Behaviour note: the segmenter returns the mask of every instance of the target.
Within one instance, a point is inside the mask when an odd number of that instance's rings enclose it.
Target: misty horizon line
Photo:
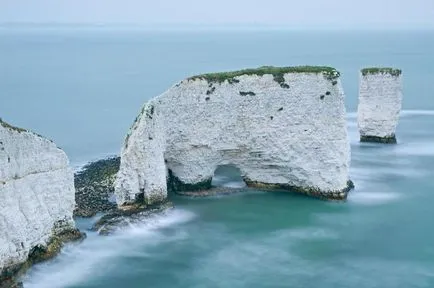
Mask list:
[[[403,30],[424,31],[434,30],[434,26],[420,25],[408,26],[396,24],[397,25],[380,23],[378,24],[373,23],[365,26],[358,25],[341,27],[343,25],[319,25],[297,26],[285,24],[255,23],[188,23],[184,22],[176,23],[146,23],[124,22],[54,22],[46,21],[48,22],[16,21],[9,21],[5,22],[0,22],[0,28],[57,28],[98,28],[102,29],[107,28],[115,28],[142,29],[146,30],[153,29],[174,30],[195,29],[203,30],[214,29],[233,29],[253,30],[257,29],[272,30],[329,30],[346,31],[350,30],[361,31],[366,30],[370,31],[374,30],[383,31]]]

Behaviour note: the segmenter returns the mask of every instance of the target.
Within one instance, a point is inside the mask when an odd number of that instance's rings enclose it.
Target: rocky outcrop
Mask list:
[[[120,164],[120,157],[113,157],[92,162],[86,165],[79,171],[75,173],[74,178],[76,193],[75,197],[77,205],[74,211],[74,216],[91,217],[97,213],[110,211],[117,208],[116,204],[114,201],[114,183]]]
[[[149,204],[157,203],[166,199],[168,188],[177,191],[209,189],[214,172],[219,165],[232,165],[239,168],[246,183],[251,186],[267,189],[280,188],[327,199],[345,199],[352,184],[349,180],[350,149],[345,120],[344,95],[338,73],[335,69],[327,67],[264,67],[232,72],[200,75],[183,80],[163,94],[146,103],[127,135],[121,155],[121,164],[115,185],[116,203],[121,207],[143,202]]]
[[[51,141],[24,129],[15,127],[0,120],[0,260],[0,283],[8,281],[21,270],[27,268],[32,264],[46,259],[53,256],[60,248],[62,242],[82,237],[81,233],[76,229],[72,216],[75,203],[74,198],[73,172],[68,165],[68,160],[64,152]]]
[[[160,202],[156,205],[145,205],[147,204],[131,206],[130,205],[129,209],[117,209],[110,212],[106,214],[102,217],[93,225],[92,230],[97,232],[101,235],[108,235],[116,231],[124,229],[127,227],[131,227],[131,224],[135,224],[142,223],[154,215],[164,213],[175,206],[169,201],[163,201],[165,202]]]
[[[367,68],[361,70],[360,79],[359,96],[358,113],[358,123],[361,142],[396,143],[396,138],[395,133],[399,118],[399,114],[402,106],[402,81],[401,70],[390,68]]]

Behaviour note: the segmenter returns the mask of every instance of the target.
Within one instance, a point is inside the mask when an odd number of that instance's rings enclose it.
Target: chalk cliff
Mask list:
[[[401,70],[390,68],[366,68],[361,71],[360,76],[359,98],[358,111],[358,123],[360,135],[360,142],[396,143],[396,138],[395,133],[399,118],[399,114],[402,106],[402,79]]]
[[[75,203],[74,198],[73,172],[68,166],[68,160],[64,152],[58,148],[50,141],[31,132],[10,125],[0,119],[0,283],[11,277],[24,266],[28,266],[33,263],[49,257],[59,249],[62,241],[72,238],[77,238],[81,235],[75,228],[72,216]]]
[[[121,154],[121,165],[115,184],[115,192],[119,206],[142,202],[150,204],[166,199],[168,188],[177,191],[205,189],[210,187],[214,172],[219,165],[234,165],[240,169],[245,182],[252,187],[287,189],[326,199],[345,199],[352,184],[349,180],[350,149],[345,120],[344,95],[338,73],[334,68],[302,66],[281,68],[265,67],[225,73],[207,74],[192,77],[180,82],[161,95],[146,103],[127,135]]]

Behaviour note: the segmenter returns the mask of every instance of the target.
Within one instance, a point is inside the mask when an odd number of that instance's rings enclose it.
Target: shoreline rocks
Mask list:
[[[241,188],[219,187],[213,187],[206,189],[202,190],[186,191],[180,191],[174,192],[178,195],[183,196],[187,196],[193,198],[202,198],[218,196],[223,196],[237,194],[246,192],[247,187]]]
[[[358,124],[360,135],[360,142],[367,142],[391,144],[396,144],[397,142],[395,134],[399,119],[399,115],[402,105],[402,74],[401,70],[392,68],[366,68],[361,70],[360,75],[359,100],[358,109]]]
[[[111,211],[117,208],[116,203],[111,200],[114,193],[114,183],[116,175],[119,169],[120,161],[120,157],[110,157],[105,159],[95,161],[86,165],[79,171],[75,173],[74,178],[75,187],[76,207],[74,211],[74,216],[87,217],[91,217],[95,215],[99,212],[106,212]]]
[[[341,190],[331,191],[322,191],[315,187],[298,187],[285,184],[276,184],[264,183],[248,180],[250,179],[244,179],[248,187],[271,191],[286,191],[301,194],[315,198],[323,200],[346,200],[348,194],[351,190],[355,188],[353,181],[349,180],[347,182],[347,186]]]
[[[109,235],[117,230],[127,226],[131,224],[141,222],[145,219],[149,217],[158,213],[161,213],[169,209],[174,209],[173,203],[169,201],[165,201],[161,203],[157,203],[153,205],[131,205],[127,207],[122,207],[125,209],[118,209],[111,212],[105,215],[98,220],[94,225],[91,230],[96,231],[101,235]]]

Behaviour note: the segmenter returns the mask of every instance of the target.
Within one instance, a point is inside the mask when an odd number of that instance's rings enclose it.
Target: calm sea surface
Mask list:
[[[254,191],[231,196],[197,200],[171,196],[175,209],[109,237],[100,237],[91,232],[83,243],[68,245],[55,260],[34,267],[25,278],[25,287],[59,288],[170,287],[364,287],[434,287],[434,229],[432,229],[434,192],[434,32],[290,32],[286,31],[232,32],[161,32],[74,30],[52,29],[48,31],[2,29],[0,33],[0,116],[11,123],[31,129],[52,139],[67,152],[74,166],[105,155],[118,153],[125,134],[144,101],[163,92],[176,82],[194,74],[267,65],[285,66],[300,65],[330,65],[341,71],[346,97],[352,152],[351,177],[356,186],[346,203],[330,203],[284,193],[269,193]],[[404,70],[404,107],[397,133],[399,144],[390,146],[359,144],[355,114],[357,102],[358,69],[373,65],[396,66]],[[216,177],[219,183],[230,186],[239,185],[239,180],[233,171],[225,170]],[[82,229],[88,228],[95,219],[76,219]]]

